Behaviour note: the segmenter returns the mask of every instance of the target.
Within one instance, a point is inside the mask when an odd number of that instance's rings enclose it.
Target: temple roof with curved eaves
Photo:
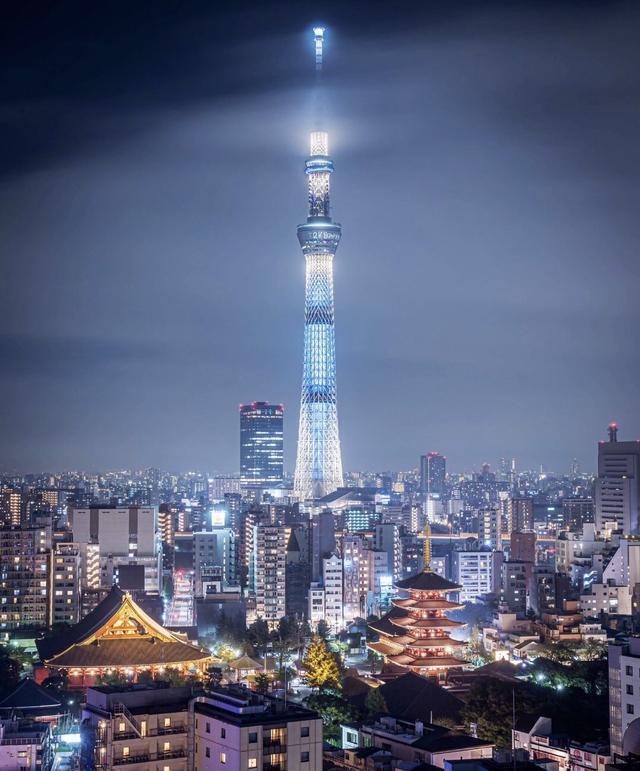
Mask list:
[[[462,586],[449,581],[426,567],[423,571],[400,581],[396,583],[396,587],[400,589],[420,591],[451,592],[458,591]]]

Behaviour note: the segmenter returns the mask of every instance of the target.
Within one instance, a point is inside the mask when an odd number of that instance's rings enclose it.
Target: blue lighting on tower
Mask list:
[[[336,369],[334,321],[333,261],[341,236],[341,225],[332,222],[330,211],[330,176],[335,169],[328,153],[328,134],[324,131],[313,131],[310,136],[310,154],[304,166],[308,181],[308,215],[306,223],[298,226],[297,233],[306,263],[304,358],[298,442],[294,490],[300,498],[318,498],[334,491],[343,484],[337,410]],[[324,28],[316,27],[314,33],[317,73],[321,74]]]

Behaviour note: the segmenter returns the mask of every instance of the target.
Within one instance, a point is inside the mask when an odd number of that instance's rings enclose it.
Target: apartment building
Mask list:
[[[98,686],[87,689],[86,703],[83,707],[83,719],[89,728],[95,768],[106,771],[125,765],[135,764],[136,771],[187,771],[189,767],[189,703],[193,693],[190,687],[151,687],[140,689],[134,686],[125,689],[109,686]]]
[[[194,700],[192,707],[194,714],[194,771],[318,771],[322,771],[322,722],[318,714],[297,704],[287,703],[238,688],[216,691]]]

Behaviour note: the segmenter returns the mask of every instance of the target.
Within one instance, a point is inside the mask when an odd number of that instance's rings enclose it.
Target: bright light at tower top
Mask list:
[[[316,72],[319,73],[322,71],[323,45],[325,27],[314,27],[313,32],[314,32],[315,48]]]

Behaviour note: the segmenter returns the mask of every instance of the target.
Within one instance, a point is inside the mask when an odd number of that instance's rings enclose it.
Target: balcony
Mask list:
[[[173,734],[186,733],[187,731],[187,724],[180,724],[164,727],[160,727],[149,731],[149,735],[153,736],[156,735],[160,736]]]
[[[263,749],[264,753],[269,754],[275,754],[282,753],[286,752],[287,747],[286,742],[280,739],[271,739],[265,738],[263,741]]]
[[[121,741],[135,739],[139,738],[139,735],[134,731],[132,730],[130,731],[115,732],[113,736],[113,741]]]
[[[160,761],[174,759],[186,758],[187,754],[185,749],[177,749],[166,752],[150,753],[140,753],[133,755],[117,757],[113,759],[113,766],[131,765],[141,763],[145,763],[153,761]]]

